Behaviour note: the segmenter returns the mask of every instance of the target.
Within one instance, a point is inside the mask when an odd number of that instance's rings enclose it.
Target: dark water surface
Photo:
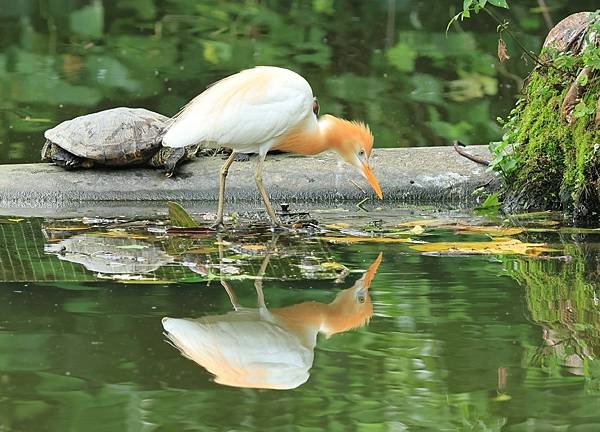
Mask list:
[[[370,225],[346,211],[345,224],[329,225],[328,231],[274,236],[267,232],[239,232],[226,235],[166,233],[164,221],[139,222],[91,219],[65,220],[2,218],[0,270],[4,283],[0,284],[0,431],[356,430],[361,431],[445,430],[526,431],[598,430],[600,385],[599,311],[600,237],[598,230],[576,230],[547,221],[512,221],[513,232],[491,227],[467,228],[471,225],[495,225],[499,222],[453,216],[431,221],[431,214],[405,214]],[[415,248],[451,241],[456,248],[482,242],[503,243],[508,235],[513,241],[535,243],[515,255],[500,252],[481,256],[442,252],[421,253]],[[186,359],[168,342],[161,321],[164,317],[201,319],[196,321],[177,321],[179,328],[170,328],[172,343],[188,347]],[[266,308],[257,310],[257,288],[264,293]],[[233,301],[240,306],[236,312],[221,280],[227,281]],[[423,221],[399,226],[401,221]]]
[[[368,1],[296,0],[237,1],[209,0],[152,0],[136,1],[78,0],[0,0],[0,163],[38,162],[45,130],[68,118],[118,106],[144,107],[171,116],[209,84],[241,69],[263,64],[289,67],[307,77],[320,101],[322,112],[368,122],[374,133],[376,147],[399,147],[443,145],[457,138],[470,145],[498,140],[501,134],[496,117],[507,115],[516,100],[522,81],[531,69],[510,37],[505,36],[511,59],[502,65],[497,59],[497,23],[485,14],[455,26],[445,33],[448,21],[462,8],[462,0],[382,0]],[[511,1],[511,11],[496,10],[501,20],[506,18],[523,45],[537,53],[550,26],[575,11],[597,9],[597,0],[544,0],[549,12],[545,19],[538,0]]]

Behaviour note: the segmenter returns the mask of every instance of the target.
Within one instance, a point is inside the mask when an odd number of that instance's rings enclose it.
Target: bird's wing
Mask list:
[[[312,91],[309,85],[302,77],[288,70],[264,67],[246,70],[218,82],[190,102],[178,116],[165,135],[163,142],[168,147],[182,147],[203,142],[212,143],[216,146],[228,146],[238,151],[257,151],[259,146],[291,130],[309,116],[313,116],[312,110],[313,98]]]

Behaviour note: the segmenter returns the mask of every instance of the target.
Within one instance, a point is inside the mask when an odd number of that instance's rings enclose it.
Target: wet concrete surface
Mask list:
[[[484,198],[485,192],[497,189],[500,183],[497,176],[489,172],[486,167],[473,162],[457,154],[452,147],[429,147],[398,149],[375,149],[372,159],[374,171],[380,182],[384,196],[383,202],[378,201],[366,180],[352,167],[331,153],[308,157],[285,155],[268,155],[262,179],[274,202],[307,203],[331,205],[344,202],[357,202],[367,198],[370,205],[384,205],[390,203],[452,205],[462,207],[473,207]],[[218,198],[219,169],[223,162],[222,157],[205,157],[182,166],[178,178],[166,179],[160,171],[143,168],[68,171],[50,164],[0,165],[0,207],[6,215],[10,209],[64,209],[142,206],[167,200],[200,202],[209,204]],[[253,159],[247,162],[235,162],[229,172],[226,195],[229,202],[257,203],[261,200],[254,181],[255,164]],[[466,150],[488,160],[490,156],[486,146],[471,146]]]

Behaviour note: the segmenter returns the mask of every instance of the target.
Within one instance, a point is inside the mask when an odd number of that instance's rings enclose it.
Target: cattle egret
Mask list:
[[[382,198],[381,189],[369,163],[373,142],[373,136],[368,126],[360,122],[343,120],[330,115],[325,115],[317,118],[318,107],[309,83],[300,75],[288,69],[268,66],[261,66],[236,73],[217,82],[195,98],[176,115],[163,138],[163,145],[170,147],[183,147],[198,144],[211,148],[230,147],[233,151],[221,169],[218,211],[215,226],[223,226],[225,183],[229,168],[239,153],[258,153],[258,160],[255,175],[255,180],[273,225],[281,224],[273,209],[262,181],[263,163],[268,150],[277,150],[305,155],[313,155],[328,150],[338,151],[342,158],[357,168],[370,183],[378,197]]]
[[[339,292],[333,301],[328,304],[312,301],[269,310],[265,304],[261,284],[258,280],[255,284],[258,296],[259,309],[241,308],[231,289],[224,283],[235,310],[224,315],[208,316],[196,319],[163,318],[162,323],[168,338],[182,354],[199,364],[213,374],[217,383],[230,386],[256,388],[285,389],[296,388],[308,380],[318,333],[323,333],[328,336],[362,326],[369,320],[373,312],[373,306],[369,293],[370,286],[382,259],[381,252],[364,275],[351,287]]]

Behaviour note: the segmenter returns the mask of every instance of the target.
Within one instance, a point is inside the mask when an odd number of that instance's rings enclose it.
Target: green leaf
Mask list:
[[[99,0],[94,0],[91,4],[75,11],[69,16],[70,26],[72,31],[83,36],[94,38],[99,38],[103,36],[104,16],[104,10],[102,2]]]
[[[583,74],[578,77],[577,82],[580,86],[586,86],[589,80],[589,75],[585,74]]]
[[[415,60],[417,56],[417,52],[408,43],[400,42],[386,52],[386,56],[389,62],[399,70],[403,72],[413,72],[415,65]]]
[[[573,112],[573,116],[576,118],[581,118],[590,115],[594,113],[594,108],[590,107],[587,107],[585,101],[581,100],[575,107],[575,108]]]
[[[333,15],[335,11],[333,0],[313,0],[313,8],[316,12],[321,13],[323,13],[329,15]]]
[[[179,204],[175,202],[169,202],[167,203],[169,210],[169,216],[171,223],[171,225],[179,227],[186,228],[198,227],[200,226],[192,216]]]
[[[509,7],[507,1],[508,0],[488,0],[488,3],[492,4],[494,6],[503,8],[508,9]]]
[[[497,214],[499,210],[501,205],[498,191],[488,196],[481,206],[477,207],[475,210],[477,214],[482,215],[493,215]]]

